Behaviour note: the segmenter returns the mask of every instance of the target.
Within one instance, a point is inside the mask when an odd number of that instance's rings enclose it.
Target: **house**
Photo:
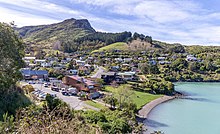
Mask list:
[[[82,77],[76,76],[65,76],[62,81],[63,81],[64,84],[70,86],[75,87],[78,91],[82,91],[91,92],[89,93],[94,92],[100,89],[100,85],[97,83],[93,81],[86,79]]]
[[[46,62],[46,60],[44,59],[40,60],[42,59],[36,59],[35,62],[37,64],[41,65],[41,64]]]
[[[76,64],[80,66],[84,66],[85,65],[85,61],[79,60],[75,60]]]
[[[186,60],[189,61],[197,61],[197,58],[192,55],[187,55],[187,56]]]
[[[130,67],[130,65],[125,63],[121,65],[123,68]]]
[[[115,71],[116,72],[120,70],[120,67],[118,66],[113,66],[109,69],[112,71]]]
[[[124,60],[121,58],[115,58],[115,61],[122,62]]]
[[[125,62],[129,62],[133,59],[131,58],[124,58],[123,61]]]
[[[136,78],[135,73],[136,72],[125,72],[121,73],[118,73],[119,76],[123,79],[127,81],[130,81],[135,79]]]
[[[139,72],[138,67],[133,66],[131,69],[132,72]]]
[[[91,57],[88,57],[89,60],[93,60],[95,58]]]
[[[69,74],[76,75],[78,74],[78,70],[69,70]]]
[[[71,58],[66,58],[66,61],[69,62],[73,59]]]
[[[61,60],[62,65],[63,64],[67,64],[69,62],[66,60]]]
[[[139,62],[141,60],[143,60],[143,57],[138,57]]]
[[[51,63],[43,62],[42,64],[41,62],[41,67],[51,67],[53,65]]]
[[[157,63],[155,60],[151,59],[148,61],[150,65],[156,65]]]
[[[48,77],[48,71],[44,70],[36,70],[26,69],[22,69],[21,71],[23,78],[27,80],[30,79],[47,79]]]
[[[35,57],[24,57],[23,60],[26,61],[35,60],[37,58]]]
[[[116,73],[114,72],[108,72],[106,73],[102,73],[101,76],[102,80],[103,79],[105,83],[110,83],[115,80],[116,80]]]
[[[23,58],[22,58],[26,64],[28,66],[30,65],[28,64],[33,64],[35,61],[36,57],[25,57]]]
[[[167,58],[165,57],[158,57],[157,59],[160,61],[163,61]]]
[[[92,70],[91,69],[92,66],[88,64],[84,64],[86,65],[80,66],[79,67],[78,71],[80,71],[87,75],[91,73]]]
[[[172,63],[169,61],[159,61],[160,66],[161,65],[170,64]]]

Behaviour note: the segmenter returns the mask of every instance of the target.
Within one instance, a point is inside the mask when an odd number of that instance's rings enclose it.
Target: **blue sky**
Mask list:
[[[186,45],[190,44],[211,45],[220,45],[220,1],[218,0],[6,0],[0,0],[0,22],[9,22],[14,21],[17,26],[35,25],[55,23],[69,18],[84,19],[88,19],[93,27],[98,31],[111,32],[119,32],[126,31],[137,32],[152,36],[155,39],[172,43],[176,42],[181,43]]]

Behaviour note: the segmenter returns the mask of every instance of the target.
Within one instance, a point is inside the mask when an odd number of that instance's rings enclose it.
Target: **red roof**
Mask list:
[[[96,83],[90,80],[86,79],[82,77],[76,76],[67,76],[77,81],[82,82],[82,81],[87,85],[95,85]]]

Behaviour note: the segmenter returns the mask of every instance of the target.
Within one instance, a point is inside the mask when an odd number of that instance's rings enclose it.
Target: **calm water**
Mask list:
[[[153,109],[149,115],[149,119],[144,122],[149,126],[150,126],[149,130],[153,131],[154,130],[160,130],[166,134],[220,134],[220,83],[176,83],[176,90],[182,92],[188,95],[189,99],[178,99],[167,102],[160,105]]]

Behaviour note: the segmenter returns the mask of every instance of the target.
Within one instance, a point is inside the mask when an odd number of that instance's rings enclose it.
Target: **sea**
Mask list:
[[[161,104],[154,108],[149,114],[148,119],[144,121],[144,123],[148,129],[145,133],[147,134],[151,133],[155,131],[160,131],[164,134],[220,134],[220,83],[198,83],[175,83],[175,90],[180,92],[187,96],[183,98],[179,99],[175,99]]]

